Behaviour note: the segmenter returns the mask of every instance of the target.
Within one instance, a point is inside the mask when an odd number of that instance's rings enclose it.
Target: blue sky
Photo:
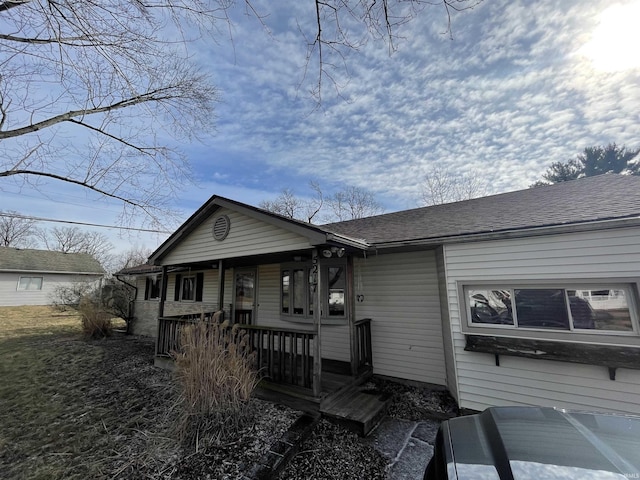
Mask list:
[[[632,148],[640,147],[640,37],[625,38],[625,24],[640,25],[640,1],[487,0],[471,10],[452,15],[451,37],[445,33],[447,17],[441,7],[429,7],[397,33],[403,36],[392,56],[382,42],[370,42],[347,57],[348,73],[336,71],[339,94],[328,80],[323,86],[323,99],[320,107],[308,93],[318,79],[313,67],[304,75],[306,44],[299,31],[314,22],[312,1],[254,2],[257,10],[270,14],[263,20],[270,31],[266,34],[259,22],[237,10],[232,17],[231,41],[222,34],[216,43],[203,40],[188,47],[195,61],[210,73],[221,97],[216,110],[216,132],[198,143],[179,145],[191,161],[196,185],[186,189],[176,204],[185,219],[213,194],[217,194],[255,205],[289,187],[301,197],[309,195],[308,180],[318,180],[327,195],[350,184],[373,192],[388,212],[420,206],[423,176],[434,167],[453,175],[473,174],[487,183],[489,194],[524,188],[540,178],[550,162],[571,160],[586,147],[614,142]],[[99,223],[113,223],[119,211],[118,205],[93,203],[80,189],[51,184],[43,188],[44,193],[7,186],[2,193],[2,209],[19,210],[22,214]],[[163,235],[116,238],[117,231],[105,231],[120,249],[131,243],[156,247]]]

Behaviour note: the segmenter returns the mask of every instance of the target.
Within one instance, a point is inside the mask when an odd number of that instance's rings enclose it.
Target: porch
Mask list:
[[[341,421],[361,435],[366,435],[375,425],[386,405],[385,399],[370,393],[360,393],[359,385],[372,376],[371,319],[362,319],[354,322],[351,363],[324,359],[319,354],[321,329],[283,328],[241,324],[248,335],[250,348],[255,354],[255,367],[260,373],[259,396],[268,400],[285,404],[297,409],[322,414]],[[159,317],[158,322],[158,333],[156,347],[156,364],[161,366],[171,362],[171,353],[179,350],[180,331],[186,325],[202,321],[212,322],[213,312],[203,314],[168,317]]]

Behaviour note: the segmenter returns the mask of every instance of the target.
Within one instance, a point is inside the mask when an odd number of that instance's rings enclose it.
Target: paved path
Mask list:
[[[422,480],[426,466],[433,454],[433,446],[440,421],[434,420],[411,421],[386,417],[381,423],[365,440],[381,453],[392,460],[388,480]]]

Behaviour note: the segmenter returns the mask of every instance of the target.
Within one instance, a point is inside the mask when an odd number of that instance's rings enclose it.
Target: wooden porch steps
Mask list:
[[[390,400],[389,396],[378,391],[368,389],[365,387],[356,384],[342,390],[337,393],[326,398],[321,402],[319,411],[323,416],[335,420],[361,436],[366,436],[380,421],[385,413],[387,405]]]

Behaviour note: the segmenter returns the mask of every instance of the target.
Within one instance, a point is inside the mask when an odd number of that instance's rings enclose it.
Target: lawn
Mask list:
[[[153,342],[147,338],[117,334],[104,340],[86,341],[81,338],[80,317],[74,313],[60,313],[45,307],[0,307],[0,466],[3,479],[34,479],[201,478],[210,473],[212,478],[235,478],[264,452],[270,441],[278,437],[296,417],[296,413],[264,402],[255,401],[256,418],[250,428],[240,433],[236,442],[196,456],[180,448],[172,437],[172,408],[176,402],[177,394],[171,373],[153,367]]]

